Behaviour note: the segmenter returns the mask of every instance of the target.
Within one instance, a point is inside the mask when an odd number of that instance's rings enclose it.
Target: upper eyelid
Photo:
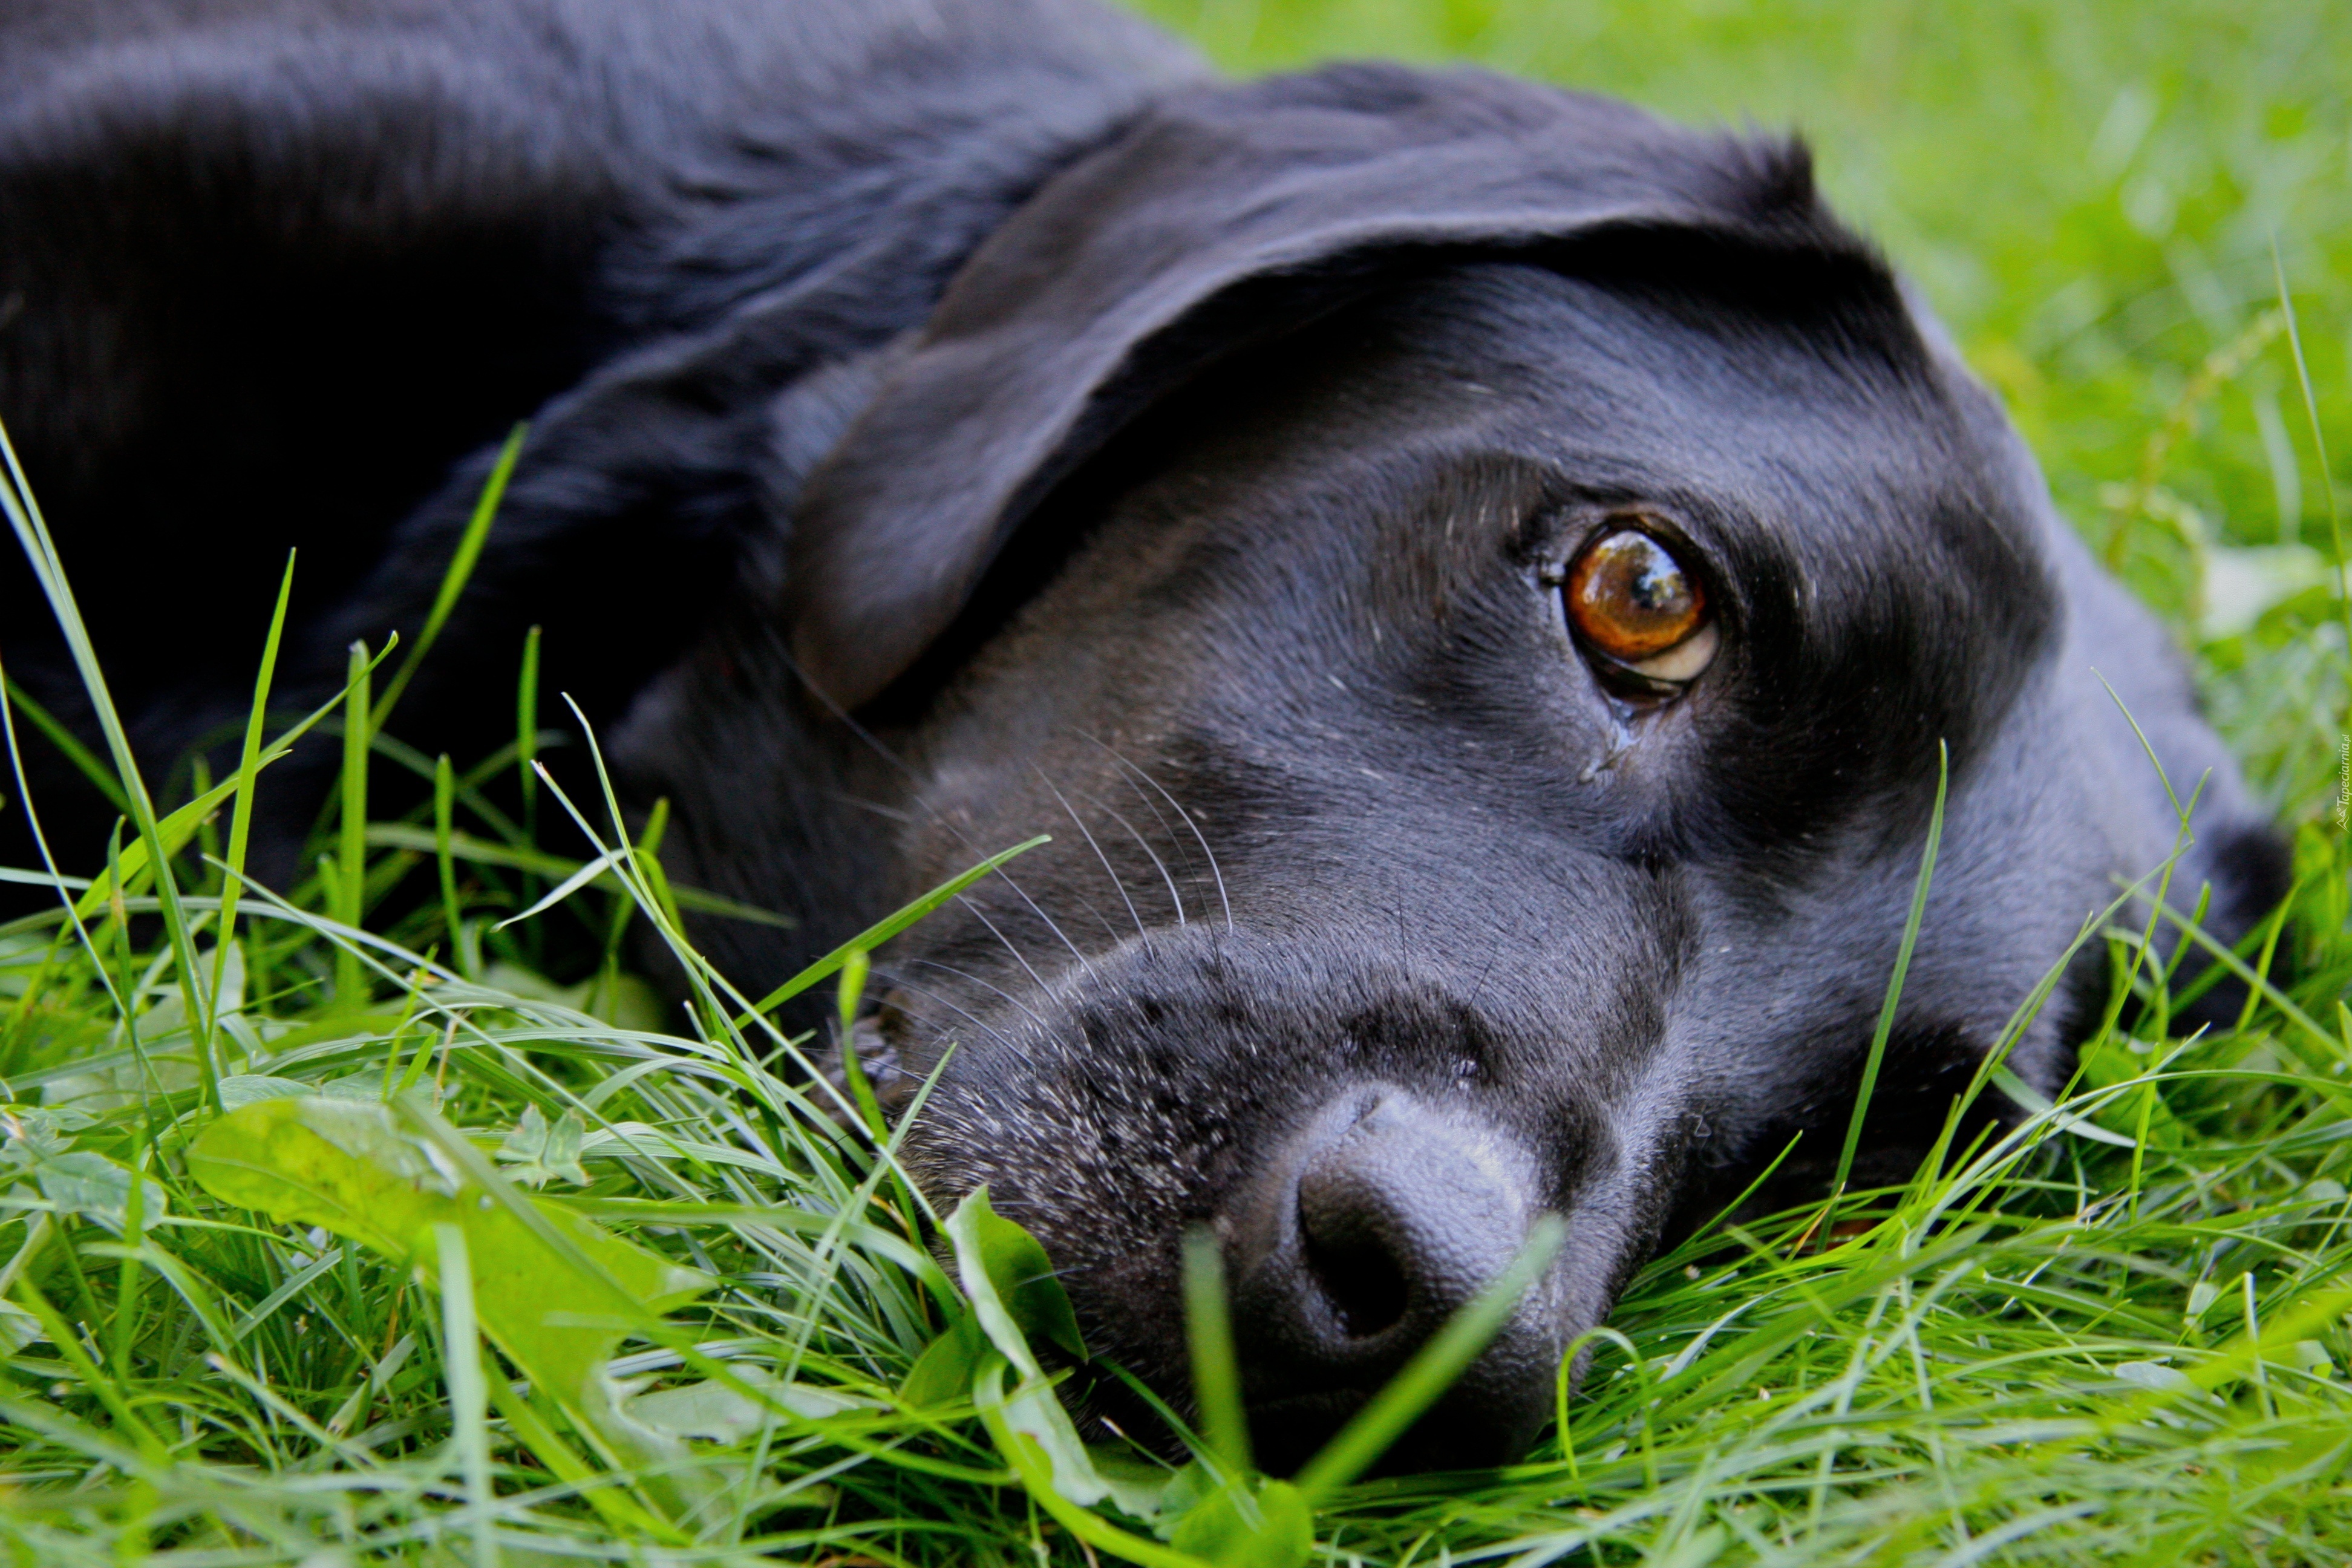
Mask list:
[[[1670,511],[1643,504],[1621,504],[1597,510],[1552,533],[1540,555],[1539,578],[1549,586],[1563,585],[1577,559],[1596,542],[1622,528],[1644,533],[1661,545],[1685,573],[1696,578],[1708,600],[1711,616],[1721,601],[1720,586],[1726,574],[1717,567],[1715,554]]]
[[[1717,552],[1705,542],[1711,530],[1693,524],[1686,515],[1690,509],[1661,500],[1596,500],[1581,497],[1541,509],[1550,514],[1529,531],[1537,535],[1531,553],[1539,556],[1546,574],[1563,574],[1583,549],[1612,530],[1612,525],[1633,526],[1658,540],[1685,565],[1699,564],[1703,576],[1711,580]]]

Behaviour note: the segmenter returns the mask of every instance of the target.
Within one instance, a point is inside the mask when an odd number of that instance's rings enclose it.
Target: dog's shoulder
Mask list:
[[[99,266],[131,293],[168,273],[155,259],[259,246],[382,256],[426,250],[447,230],[527,230],[541,263],[562,266],[629,241],[692,272],[744,265],[741,244],[681,238],[739,208],[769,207],[752,226],[772,239],[824,207],[847,210],[853,229],[911,185],[1013,172],[1033,184],[1045,164],[1094,139],[1151,94],[1204,69],[1190,52],[1132,19],[1079,0],[827,0],[778,6],[747,0],[684,0],[652,7],[600,0],[507,0],[455,7],[403,0],[26,1],[0,12],[0,216],[61,273]],[[668,300],[679,294],[676,268],[652,288]]]
[[[459,7],[411,0],[23,0],[0,13],[0,412],[65,524],[128,541],[158,515],[153,505],[120,493],[123,470],[181,448],[226,488],[296,489],[358,472],[369,479],[349,529],[353,568],[460,458],[618,354],[662,335],[694,331],[859,252],[898,251],[903,284],[874,294],[860,330],[887,334],[917,321],[961,256],[1057,165],[1104,137],[1154,94],[1205,70],[1192,54],[1135,20],[1080,0],[489,0]],[[314,551],[305,572],[314,587],[333,563]],[[182,490],[182,518],[210,504]]]
[[[681,134],[856,91],[884,75],[1121,72],[1170,79],[1200,74],[1199,59],[1159,30],[1091,0],[677,0],[656,7],[614,0],[488,0],[455,6],[431,0],[19,0],[0,10],[0,74],[16,100],[35,89],[87,87],[91,73],[147,71],[151,88],[181,72],[333,54],[354,75],[399,55],[503,79],[514,93],[538,93],[546,110],[600,110],[569,125],[575,134],[637,114],[636,135]]]
[[[106,572],[110,592],[89,614],[123,703],[168,753],[194,741],[238,666],[200,667],[162,640],[179,608],[203,603],[227,626],[262,625],[288,549],[300,547],[292,633],[298,645],[338,634],[338,607],[357,604],[397,623],[440,576],[436,519],[467,516],[481,474],[465,465],[528,416],[544,436],[566,408],[637,437],[537,447],[500,528],[529,544],[520,573],[543,573],[529,513],[621,495],[656,521],[708,511],[607,480],[605,468],[725,445],[793,375],[918,323],[967,253],[1061,164],[1109,136],[1146,101],[1207,69],[1192,52],[1130,17],[1083,0],[11,0],[0,15],[0,415],[79,578]],[[17,679],[70,710],[76,688],[29,574],[0,562],[0,624]],[[600,374],[669,352],[713,376],[578,407]],[[759,304],[758,353],[694,348]],[[624,541],[640,565],[680,553],[653,527]],[[414,570],[396,542],[420,536]]]

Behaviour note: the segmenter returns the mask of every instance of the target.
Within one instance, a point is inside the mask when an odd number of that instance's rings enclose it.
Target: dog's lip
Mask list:
[[[1371,1399],[1371,1391],[1350,1386],[1291,1394],[1266,1400],[1250,1400],[1247,1408],[1252,1420],[1281,1421],[1286,1424],[1302,1420],[1328,1424],[1332,1430],[1354,1415]]]

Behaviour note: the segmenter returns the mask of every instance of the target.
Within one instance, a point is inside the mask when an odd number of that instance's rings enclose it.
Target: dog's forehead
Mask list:
[[[1923,826],[1943,743],[1959,771],[1985,749],[2047,647],[2057,605],[2036,538],[2038,500],[1999,413],[1934,359],[1904,319],[1907,358],[1830,321],[1753,319],[1517,263],[1480,263],[1431,276],[1325,323],[1212,384],[1180,416],[1189,430],[1096,539],[1087,562],[1032,604],[1024,630],[982,667],[1019,677],[1034,657],[1114,670],[1122,735],[1215,734],[1286,773],[1323,774],[1340,731],[1373,771],[1421,776],[1452,766],[1537,792],[1553,828],[1607,816],[1619,851],[1733,857],[1807,843],[1875,800],[1867,819],[1903,835]],[[1663,517],[1706,582],[1727,634],[1716,668],[1597,784],[1591,769],[1618,743],[1548,584],[1589,531],[1626,509]]]
[[[1717,690],[1730,691],[1759,726],[1748,742],[1768,752],[1783,740],[1826,765],[1841,747],[1877,760],[1842,771],[1841,794],[1932,773],[1939,740],[1963,763],[1997,725],[2060,623],[2059,595],[2042,542],[2053,521],[2033,469],[1999,409],[1950,358],[1930,347],[1890,289],[1885,309],[1751,310],[1696,295],[1517,265],[1464,267],[1372,303],[1356,327],[1328,339],[1340,384],[1293,433],[1328,457],[1339,488],[1360,487],[1367,463],[1382,470],[1370,503],[1355,509],[1367,574],[1417,556],[1462,594],[1494,584],[1498,563],[1551,561],[1613,513],[1653,518],[1710,589],[1733,645]]]
[[[1769,566],[1793,574],[1793,586],[1827,610],[1844,595],[1878,599],[1883,614],[1918,588],[1948,595],[1953,573],[2011,592],[2039,575],[2037,497],[2022,485],[2005,427],[1902,316],[1857,324],[1850,312],[1770,317],[1685,295],[1654,294],[1530,267],[1497,266],[1466,269],[1383,303],[1379,313],[1400,357],[1454,384],[1466,416],[1453,440],[1521,456],[1580,498],[1660,509],[1733,578]],[[1971,595],[1917,607],[1947,616],[1995,607]]]

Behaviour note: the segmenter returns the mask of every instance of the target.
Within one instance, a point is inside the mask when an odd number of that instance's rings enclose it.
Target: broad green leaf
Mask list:
[[[1118,1491],[1119,1505],[1157,1512],[1157,1496],[1129,1495],[1098,1472],[1026,1341],[1031,1328],[1066,1346],[1082,1346],[1069,1305],[1041,1245],[1018,1226],[994,1214],[984,1184],[967,1195],[945,1223],[961,1283],[973,1307],[973,1318],[991,1345],[1022,1375],[1019,1385],[1011,1394],[997,1394],[992,1404],[1013,1433],[1033,1439],[1049,1462],[1055,1493],[1079,1507],[1091,1507]],[[993,1358],[981,1358],[974,1399],[996,1381],[984,1376]]]
[[[315,1087],[303,1081],[266,1075],[232,1075],[222,1079],[219,1088],[224,1109],[233,1110],[245,1105],[266,1100],[300,1098],[320,1092]]]
[[[1170,1543],[1177,1550],[1218,1563],[1221,1568],[1299,1568],[1313,1552],[1312,1511],[1299,1489],[1285,1481],[1265,1479],[1254,1489],[1239,1482],[1214,1489],[1185,1513],[1172,1532]]]
[[[1019,1395],[1008,1398],[1003,1390],[1004,1375],[1011,1364],[1003,1355],[991,1351],[974,1379],[974,1405],[991,1438],[1038,1506],[1084,1541],[1146,1568],[1202,1568],[1202,1559],[1119,1529],[1093,1513],[1066,1489],[1060,1461],[1032,1430],[1014,1419]],[[1111,1484],[1096,1474],[1082,1447],[1077,1457],[1103,1495],[1118,1495],[1119,1505],[1145,1519],[1156,1512],[1165,1485],[1156,1485],[1132,1497],[1114,1493]]]
[[[71,1145],[71,1133],[92,1124],[97,1119],[78,1108],[25,1104],[0,1105],[0,1128],[5,1128],[5,1141],[0,1141],[0,1165],[26,1166],[66,1152]]]
[[[436,1278],[435,1225],[456,1225],[466,1236],[479,1325],[535,1386],[551,1397],[615,1464],[635,1467],[674,1466],[687,1456],[678,1440],[632,1417],[606,1366],[624,1334],[709,1289],[711,1281],[546,1200],[526,1200],[587,1268],[459,1173],[431,1143],[404,1133],[385,1106],[355,1100],[308,1098],[260,1100],[219,1117],[190,1144],[189,1173],[219,1199],[289,1222],[319,1226],[415,1267],[429,1283]],[[646,1483],[680,1509],[692,1500],[672,1477]]]
[[[12,1355],[32,1343],[47,1340],[46,1331],[34,1313],[12,1301],[0,1299],[0,1355]]]
[[[781,1418],[782,1414],[814,1420],[872,1405],[870,1402],[833,1391],[783,1381],[759,1368],[737,1367],[731,1370],[759,1398],[717,1380],[699,1382],[635,1396],[628,1401],[628,1411],[644,1425],[673,1436],[698,1438],[730,1445],[743,1441]]]
[[[930,1342],[913,1365],[900,1389],[900,1397],[910,1406],[920,1409],[943,1405],[968,1396],[979,1366],[990,1345],[974,1314],[965,1313]]]
[[[1013,1431],[1034,1441],[1050,1462],[1054,1489],[1062,1497],[1081,1507],[1093,1507],[1114,1494],[1111,1483],[1094,1465],[1054,1386],[1039,1381],[1027,1381],[1001,1401],[1002,1416]]]
[[[2092,1120],[2122,1138],[2127,1146],[2137,1142],[2144,1115],[2147,1122],[2147,1143],[2151,1148],[2174,1148],[2179,1144],[2179,1128],[2157,1086],[2151,1083],[2110,1098]],[[2150,1059],[2108,1038],[2095,1042],[2082,1053],[2084,1083],[2095,1089],[2107,1089],[2143,1077],[2150,1071]]]
[[[127,1056],[93,1071],[52,1078],[43,1092],[51,1105],[69,1108],[85,1114],[102,1114],[142,1103],[150,1093],[167,1095],[194,1089],[203,1081],[194,1049],[184,1031],[173,1029],[178,1043],[168,1049],[149,1048],[138,1056]],[[181,1019],[174,998],[170,1022],[176,1025]]]
[[[120,1236],[126,1223],[133,1173],[94,1152],[77,1151],[45,1159],[31,1168],[43,1194],[62,1212],[80,1213]],[[143,1186],[140,1230],[150,1230],[168,1214],[166,1190],[152,1177],[138,1177]]]
[[[86,1215],[120,1237],[127,1226],[133,1173],[96,1152],[72,1150],[70,1131],[89,1124],[91,1118],[78,1110],[10,1105],[0,1107],[0,1126],[7,1134],[0,1142],[0,1183],[22,1177],[32,1177],[44,1197],[61,1214]],[[140,1230],[144,1234],[167,1216],[168,1202],[166,1189],[152,1177],[142,1176]],[[0,1324],[0,1342],[9,1337],[13,1328]]]
[[[516,1126],[494,1155],[510,1167],[506,1173],[534,1187],[543,1186],[549,1180],[560,1178],[584,1186],[589,1179],[579,1162],[585,1125],[575,1110],[567,1109],[551,1124],[537,1104],[527,1104]]]
[[[2102,1039],[2090,1043],[2081,1053],[2080,1061],[2084,1083],[2092,1089],[2105,1089],[2141,1076],[2146,1067],[2144,1059],[2109,1039]]]
[[[1013,1363],[1034,1377],[1037,1372],[1026,1345],[1026,1336],[1040,1335],[1083,1360],[1087,1354],[1069,1300],[1042,1245],[1022,1226],[995,1214],[984,1184],[966,1197],[947,1223],[967,1294],[971,1298],[991,1337]],[[1000,1306],[1011,1321],[1011,1332],[989,1324],[988,1314]]]

